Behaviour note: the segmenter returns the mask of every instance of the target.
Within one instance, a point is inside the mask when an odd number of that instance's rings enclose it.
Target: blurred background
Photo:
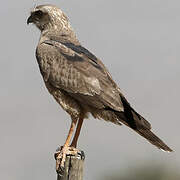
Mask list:
[[[169,167],[162,164],[156,164],[156,165],[152,162],[146,162],[146,164],[138,164],[138,167],[136,163],[136,168],[133,163],[131,167],[132,168],[128,168],[118,171],[112,171],[106,174],[105,172],[104,176],[100,179],[103,180],[179,180],[180,178],[180,174],[177,168],[175,170],[174,166],[173,169]]]
[[[166,142],[175,152],[166,154],[150,144],[140,136],[124,126],[117,126],[113,124],[91,118],[84,122],[79,141],[79,148],[85,151],[86,156],[84,176],[85,180],[163,180],[180,180],[179,170],[180,158],[180,127],[179,114],[180,98],[179,94],[180,88],[180,0],[174,0],[116,0],[112,1],[96,0],[87,1],[81,0],[55,0],[43,1],[23,0],[15,1],[7,0],[1,2],[0,11],[0,28],[1,40],[0,47],[1,51],[0,56],[0,179],[13,180],[27,180],[36,179],[51,180],[56,179],[55,166],[53,155],[57,147],[64,144],[70,123],[70,118],[59,106],[47,91],[40,75],[38,66],[35,57],[35,49],[39,39],[40,32],[33,26],[27,26],[26,21],[30,11],[35,5],[47,3],[56,4],[67,14],[76,33],[83,46],[87,48],[103,61],[133,107],[147,119],[151,122],[154,132]]]

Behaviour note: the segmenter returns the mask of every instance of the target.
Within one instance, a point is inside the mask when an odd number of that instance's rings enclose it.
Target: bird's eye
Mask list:
[[[34,15],[35,13],[35,16],[42,17],[43,16],[43,12],[40,10],[36,11],[35,11]]]

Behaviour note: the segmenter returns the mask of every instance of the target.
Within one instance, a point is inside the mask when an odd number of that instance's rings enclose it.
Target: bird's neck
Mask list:
[[[58,40],[62,42],[70,42],[75,44],[78,45],[80,44],[73,30],[71,29],[67,30],[69,31],[63,29],[59,29],[55,27],[50,29],[45,29],[42,31],[41,32],[41,36],[40,40],[41,42],[45,40]]]

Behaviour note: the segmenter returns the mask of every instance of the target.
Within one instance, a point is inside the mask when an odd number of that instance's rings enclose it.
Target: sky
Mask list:
[[[116,0],[112,1],[94,0],[89,1],[79,0],[56,0],[42,1],[24,0],[14,1],[7,0],[1,2],[0,11],[0,29],[1,37],[0,50],[0,133],[0,179],[13,180],[27,180],[36,179],[51,180],[56,178],[55,167],[55,162],[53,155],[58,146],[63,145],[70,125],[70,117],[61,108],[49,94],[44,85],[35,57],[35,50],[39,39],[40,33],[38,29],[32,25],[27,26],[26,21],[32,8],[36,5],[48,3],[56,5],[62,9],[69,18],[72,26],[76,33],[82,45],[99,57],[109,70],[113,78],[122,90],[132,106],[152,124],[153,131],[169,145],[175,152],[166,154],[150,144],[136,133],[124,126],[120,126],[90,118],[84,122],[79,141],[78,147],[84,151],[86,155],[84,174],[84,180],[97,180],[103,178],[105,173],[120,172],[126,168],[151,163],[157,164],[161,163],[172,168],[179,167],[180,161],[180,143],[179,139],[180,133],[179,109],[180,75],[180,0]]]

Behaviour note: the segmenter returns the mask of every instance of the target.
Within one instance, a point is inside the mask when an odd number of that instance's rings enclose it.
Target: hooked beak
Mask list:
[[[33,23],[33,18],[32,13],[27,20],[27,25],[30,25],[28,24]]]

